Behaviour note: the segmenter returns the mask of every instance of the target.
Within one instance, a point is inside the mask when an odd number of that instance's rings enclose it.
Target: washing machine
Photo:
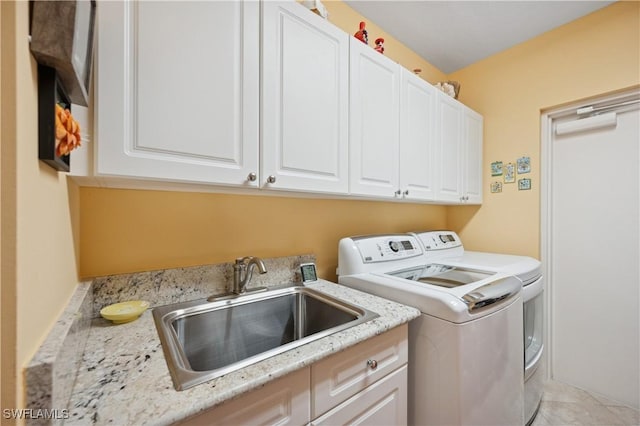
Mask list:
[[[409,324],[409,366],[408,419],[411,425],[520,425],[524,423],[523,393],[524,387],[522,305],[522,281],[511,274],[494,270],[444,264],[439,260],[454,256],[461,249],[452,245],[426,248],[420,243],[417,235],[398,234],[366,236],[343,238],[339,244],[338,282],[342,284],[417,308],[423,313]]]
[[[511,274],[519,278],[523,284],[523,332],[524,342],[524,418],[527,425],[532,424],[542,399],[545,378],[546,374],[544,370],[543,319],[543,282],[541,261],[530,257],[471,251],[465,251],[460,237],[454,231],[427,231],[410,234],[417,237],[424,250],[432,250],[443,254],[438,257],[442,263],[453,266],[459,266]]]

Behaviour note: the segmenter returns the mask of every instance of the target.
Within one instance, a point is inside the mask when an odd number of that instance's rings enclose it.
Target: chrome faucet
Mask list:
[[[260,258],[249,256],[241,258],[237,258],[233,266],[234,270],[233,285],[232,292],[236,294],[240,294],[245,292],[247,286],[251,279],[254,267],[257,267],[260,274],[266,273],[267,271],[263,261]]]

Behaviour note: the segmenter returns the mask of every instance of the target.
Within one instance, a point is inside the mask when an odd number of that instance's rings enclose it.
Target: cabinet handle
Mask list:
[[[396,190],[394,194],[397,198],[398,197],[402,194],[402,191],[399,189],[397,191]]]
[[[276,177],[273,175],[269,175],[267,179],[267,182],[271,184],[275,183],[276,181]]]
[[[378,365],[378,362],[374,359],[369,359],[367,362],[367,366],[369,366],[371,370],[373,370],[377,369]]]
[[[251,182],[252,182],[256,181],[257,177],[257,174],[253,172],[252,172],[248,175],[247,180]]]
[[[408,189],[404,191],[403,194],[405,197],[409,195],[409,191]]]

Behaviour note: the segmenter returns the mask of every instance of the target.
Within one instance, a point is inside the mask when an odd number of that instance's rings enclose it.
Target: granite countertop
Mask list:
[[[64,423],[73,425],[98,424],[136,425],[149,424],[169,424],[192,416],[269,382],[402,324],[406,323],[420,315],[419,310],[336,284],[321,280],[306,286],[379,313],[378,318],[272,357],[268,359],[183,391],[176,391],[170,376],[151,311],[147,311],[136,321],[116,326],[100,317],[93,320],[69,405],[69,419]]]

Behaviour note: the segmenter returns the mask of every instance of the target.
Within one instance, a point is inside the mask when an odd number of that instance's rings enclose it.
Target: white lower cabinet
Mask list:
[[[407,423],[407,374],[408,366],[404,366],[375,383],[325,414],[311,422],[312,425],[350,425],[354,424],[373,425],[402,425]]]
[[[373,383],[407,363],[408,358],[407,339],[404,327],[393,330],[343,352],[339,353],[312,365],[312,416],[316,417],[321,415],[363,390]]]
[[[405,324],[379,336],[375,337],[288,375],[217,407],[178,423],[182,425],[237,425],[241,424],[262,425],[326,425],[349,424],[378,425],[402,425],[407,423],[408,328]]]
[[[407,422],[407,380],[408,340],[406,326],[402,326],[343,352],[334,355],[311,366],[312,400],[312,417],[316,419],[311,424],[318,425],[354,424],[377,425],[401,425]]]
[[[179,423],[184,426],[235,425],[299,425],[306,424],[310,417],[310,380],[309,367],[297,371],[222,405]]]

